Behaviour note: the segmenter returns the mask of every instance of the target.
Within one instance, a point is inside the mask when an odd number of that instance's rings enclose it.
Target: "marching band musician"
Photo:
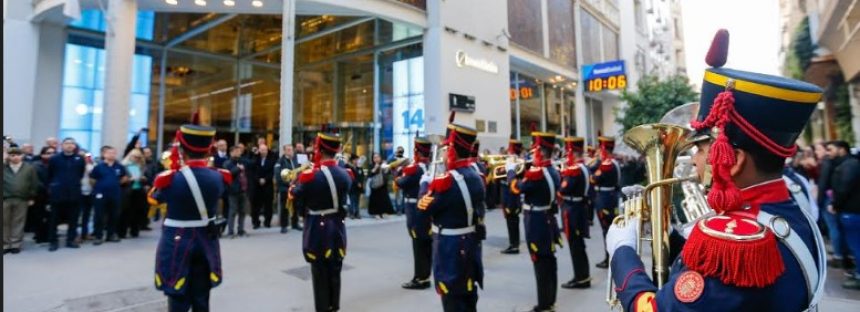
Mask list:
[[[595,163],[595,167],[591,183],[594,184],[595,194],[593,205],[594,210],[596,213],[605,239],[610,225],[616,217],[618,205],[620,197],[620,190],[621,168],[617,161],[613,158],[612,153],[615,145],[615,141],[613,137],[598,136],[598,140],[600,149],[600,161]],[[596,264],[597,268],[607,268],[609,257],[607,252],[603,261]]]
[[[398,187],[402,189],[404,193],[405,209],[407,229],[411,239],[414,265],[414,275],[410,281],[401,286],[406,289],[425,289],[430,287],[430,279],[432,259],[432,246],[431,223],[428,217],[418,211],[417,206],[418,199],[421,195],[420,184],[423,176],[427,173],[431,155],[432,144],[427,138],[417,137],[414,141],[414,162],[403,168],[401,175],[395,181]]]
[[[728,33],[722,29],[717,34],[706,59],[711,68],[706,69],[698,115],[692,123],[697,149],[693,159],[700,177],[712,177],[707,202],[717,215],[697,221],[663,288],[658,290],[645,273],[642,262],[634,250],[638,233],[636,226],[620,227],[613,225],[606,240],[611,254],[612,276],[624,310],[634,311],[816,311],[826,267],[821,237],[814,223],[791,198],[782,176],[784,159],[794,153],[796,140],[808,121],[823,91],[812,84],[775,76],[722,68],[726,61]],[[638,221],[626,222],[637,226]]]
[[[511,193],[507,179],[500,180],[503,198],[503,212],[505,217],[509,241],[509,247],[501,251],[502,254],[519,254],[520,236],[520,225],[519,216],[521,212],[521,196]],[[508,146],[508,155],[517,158],[522,159],[523,149],[522,141],[511,139]]]
[[[574,277],[569,282],[562,284],[563,288],[571,289],[582,288],[589,288],[591,283],[584,238],[589,238],[589,227],[587,217],[587,207],[585,203],[587,193],[590,185],[589,180],[589,170],[583,163],[581,157],[584,145],[584,137],[564,137],[566,156],[566,160],[561,175],[561,186],[559,190],[563,204],[561,210],[563,227],[568,243],[573,265]]]
[[[433,271],[436,290],[441,297],[444,311],[475,311],[478,299],[477,286],[483,287],[483,267],[481,256],[480,220],[484,217],[483,205],[485,192],[484,181],[471,166],[471,153],[477,133],[475,129],[449,122],[447,129],[447,139],[442,143],[447,146],[446,159],[447,172],[443,176],[434,178],[430,184],[427,194],[420,199],[418,206],[419,211],[431,217],[434,223],[433,250]],[[449,121],[453,122],[453,114]]]
[[[351,171],[339,166],[335,156],[341,148],[341,140],[338,134],[319,132],[315,140],[313,166],[300,174],[296,182],[290,189],[290,196],[296,207],[303,207],[306,214],[304,227],[303,252],[305,260],[311,264],[312,279],[315,308],[317,312],[339,311],[340,307],[341,271],[346,253],[347,239],[344,221],[346,210],[347,193],[354,178]]]
[[[542,132],[532,132],[533,141],[532,150],[532,166],[518,177],[514,166],[508,165],[507,170],[511,194],[516,195],[523,194],[523,208],[525,216],[524,221],[527,246],[533,263],[536,279],[538,298],[538,303],[531,311],[554,311],[557,291],[557,261],[555,255],[556,244],[561,245],[561,239],[555,213],[554,204],[556,193],[560,188],[560,177],[558,172],[552,164],[551,154],[554,147],[556,138],[555,134]]]
[[[167,210],[156,254],[155,277],[155,287],[167,294],[169,311],[209,311],[209,291],[223,282],[219,241],[220,228],[214,222],[219,199],[232,180],[230,173],[222,169],[209,168],[208,157],[211,150],[216,129],[209,127],[188,124],[180,127],[176,134],[177,142],[171,152],[170,168],[157,176],[153,184],[154,189],[150,194],[150,201],[166,204]]]

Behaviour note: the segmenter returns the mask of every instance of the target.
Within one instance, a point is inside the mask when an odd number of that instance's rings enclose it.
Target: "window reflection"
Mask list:
[[[507,0],[508,10],[508,28],[513,42],[525,48],[543,54],[543,39],[541,9],[540,1],[528,0]]]
[[[575,44],[574,19],[574,13],[573,2],[570,0],[550,0],[547,2],[548,8],[548,22],[551,27],[549,28],[550,58],[564,65],[572,67],[576,67]]]

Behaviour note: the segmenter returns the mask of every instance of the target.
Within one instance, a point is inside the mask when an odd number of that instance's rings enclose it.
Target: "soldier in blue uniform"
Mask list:
[[[597,215],[602,231],[604,238],[611,224],[617,215],[617,210],[620,197],[620,166],[617,161],[613,158],[612,153],[615,145],[614,138],[601,136],[597,138],[600,145],[600,160],[595,163],[594,172],[591,178],[595,193],[594,197],[593,208]],[[607,252],[603,261],[596,264],[597,268],[607,268],[609,257]]]
[[[563,288],[571,289],[580,288],[590,288],[591,282],[584,239],[589,237],[589,227],[587,216],[586,196],[589,188],[589,170],[583,163],[581,158],[584,145],[584,137],[565,137],[566,160],[561,175],[561,186],[559,191],[562,201],[562,220],[564,232],[568,242],[573,265],[574,277],[569,282],[562,284]]]
[[[311,266],[314,299],[316,312],[338,311],[340,307],[341,271],[347,248],[347,239],[344,221],[347,202],[347,194],[353,180],[353,173],[347,169],[340,166],[335,158],[341,147],[341,139],[337,134],[327,133],[318,133],[314,145],[314,158],[312,167],[302,172],[294,185],[290,188],[290,197],[297,207],[302,207],[306,214],[304,218],[303,250],[304,258]]]
[[[509,166],[507,170],[511,193],[515,195],[523,195],[524,224],[527,245],[535,271],[538,297],[538,303],[532,311],[554,311],[558,284],[557,273],[557,260],[555,256],[556,244],[561,245],[561,237],[555,215],[557,211],[554,203],[560,187],[560,175],[552,163],[551,155],[554,148],[556,137],[554,133],[532,132],[533,142],[531,167],[518,176],[513,167]]]
[[[218,202],[226,188],[231,182],[231,174],[223,169],[209,168],[208,159],[216,132],[214,128],[195,125],[182,125],[175,136],[179,143],[174,145],[171,156],[172,160],[171,169],[159,174],[154,181],[151,199],[158,203],[165,203],[168,207],[156,254],[155,277],[155,286],[168,296],[169,311],[209,311],[209,290],[219,285],[223,280],[218,235],[220,231],[213,221],[216,214]]]
[[[519,254],[520,236],[520,221],[519,217],[522,208],[521,200],[521,196],[511,193],[507,179],[500,180],[503,200],[503,212],[505,217],[509,240],[509,247],[501,251],[502,254]],[[508,155],[522,159],[523,149],[522,141],[511,139],[508,146]]]
[[[710,67],[705,73],[698,116],[691,124],[697,131],[692,138],[698,148],[693,160],[701,177],[713,176],[707,201],[717,214],[697,221],[671,271],[666,284],[659,290],[645,273],[642,263],[635,252],[636,226],[621,227],[613,225],[607,238],[609,249],[613,254],[611,262],[613,275],[621,303],[626,311],[815,311],[823,284],[825,261],[821,236],[813,221],[805,215],[791,196],[782,177],[784,159],[792,155],[796,149],[795,141],[805,126],[823,91],[811,84],[785,78],[724,68],[729,33],[722,29],[717,35],[707,58]]]
[[[447,139],[443,144],[447,146],[446,157],[447,173],[432,180],[427,193],[419,202],[418,209],[432,218],[434,227],[433,246],[433,274],[437,292],[441,297],[444,311],[475,311],[478,298],[477,287],[483,287],[483,268],[481,256],[480,221],[484,215],[483,205],[485,193],[484,181],[472,167],[470,155],[477,133],[475,129],[452,123],[447,126]]]
[[[407,230],[412,242],[412,246],[414,265],[414,275],[410,281],[401,286],[406,289],[425,289],[430,287],[430,279],[432,259],[432,245],[431,222],[427,216],[417,210],[418,199],[422,194],[421,179],[428,172],[428,164],[430,160],[432,144],[427,138],[417,137],[414,143],[414,162],[403,168],[401,176],[395,180],[396,185],[403,190],[404,195]],[[423,191],[427,189],[426,184]]]

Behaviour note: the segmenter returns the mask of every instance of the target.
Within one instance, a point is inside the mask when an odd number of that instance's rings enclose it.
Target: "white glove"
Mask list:
[[[427,174],[423,174],[420,180],[419,185],[422,184],[426,183],[430,183],[432,180],[432,178],[428,172]]]
[[[505,168],[506,172],[509,171],[516,170],[517,166],[516,164],[512,162],[508,162],[507,164],[506,162]]]
[[[606,236],[606,244],[607,250],[611,259],[615,251],[622,246],[628,246],[635,249],[639,233],[639,222],[638,218],[632,218],[627,221],[626,226],[620,227],[613,223],[610,227]]]

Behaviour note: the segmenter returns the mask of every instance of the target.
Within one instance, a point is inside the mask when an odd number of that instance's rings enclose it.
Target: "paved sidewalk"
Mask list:
[[[28,243],[21,254],[4,256],[3,276],[4,290],[3,311],[25,312],[132,311],[166,311],[166,298],[153,288],[153,267],[157,236],[161,232],[157,228],[150,232],[144,232],[141,238],[124,240],[117,244],[106,243],[100,246],[85,244],[81,249],[62,249],[50,254],[45,247]],[[212,292],[212,311],[313,311],[313,304],[309,268],[301,256],[301,235],[297,230],[281,235],[277,226],[270,229],[251,230],[248,238],[222,239],[224,283]],[[439,299],[432,289],[418,291],[401,289],[399,285],[412,277],[411,248],[402,217],[390,217],[384,220],[348,220],[349,247],[343,274],[342,311],[393,311],[442,311]],[[484,245],[484,263],[486,270],[486,285],[481,293],[478,307],[480,311],[526,311],[536,303],[532,266],[527,253],[511,256],[498,253],[507,245],[506,231],[500,209],[488,214],[488,238]],[[606,271],[592,266],[602,259],[602,240],[598,227],[592,227],[592,239],[587,241],[593,279],[592,288],[585,290],[558,289],[558,311],[605,311]],[[831,271],[822,311],[860,311],[860,293],[840,289],[841,272]],[[559,258],[559,282],[565,282],[573,275],[568,249],[561,249],[557,254]]]

